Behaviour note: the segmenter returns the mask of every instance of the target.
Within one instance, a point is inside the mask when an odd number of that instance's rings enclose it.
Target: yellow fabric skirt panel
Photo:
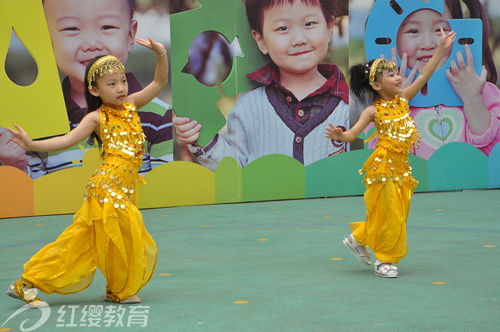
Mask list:
[[[55,242],[49,244],[36,253],[24,266],[23,278],[30,282],[41,291],[48,294],[55,292],[62,294],[69,294],[84,290],[92,283],[97,264],[93,256],[92,242],[91,241],[93,230],[81,219],[75,218],[73,224],[66,228],[61,235],[57,238]]]
[[[126,202],[124,209],[115,209],[112,202],[104,203],[99,202],[95,197],[90,196],[84,203],[81,209],[75,214],[72,225],[67,228],[55,241],[45,247],[36,254],[25,264],[23,278],[33,283],[36,288],[45,293],[55,293],[66,295],[85,290],[91,284],[96,268],[100,269],[106,279],[108,291],[120,299],[126,299],[135,295],[150,281],[156,266],[157,249],[153,240],[145,228],[142,215],[134,204]]]
[[[411,197],[416,186],[414,179],[409,179],[401,182],[390,181],[376,182],[366,186],[366,191],[364,196],[367,212],[365,222],[354,222],[350,224],[355,238],[364,245],[372,249],[375,255],[378,260],[398,264],[399,260],[405,257],[408,251],[407,243],[406,222],[409,213]]]

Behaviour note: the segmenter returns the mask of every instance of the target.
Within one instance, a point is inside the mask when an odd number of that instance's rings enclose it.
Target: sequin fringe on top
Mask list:
[[[125,209],[128,203],[136,204],[137,198],[137,187],[138,183],[145,184],[144,180],[138,173],[142,162],[144,149],[145,139],[138,114],[134,105],[127,103],[123,103],[124,111],[118,111],[109,107],[102,105],[100,109],[101,131],[100,135],[104,151],[104,162],[94,173],[88,183],[84,199],[86,200],[92,196],[101,203],[111,203],[115,209]]]
[[[420,137],[410,113],[408,102],[403,98],[396,96],[393,100],[387,101],[379,98],[375,103],[376,108],[375,123],[376,132],[367,141],[378,134],[378,141],[375,150],[365,163],[359,174],[366,172],[363,182],[368,185],[377,182],[393,181],[402,186],[405,180],[412,181],[416,187],[418,183],[411,175],[411,168],[409,164],[408,156],[418,145]]]

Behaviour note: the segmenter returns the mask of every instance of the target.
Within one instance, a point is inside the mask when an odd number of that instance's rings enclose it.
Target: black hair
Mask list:
[[[96,61],[105,56],[103,55],[94,57],[87,65],[85,72],[84,84],[85,98],[87,105],[86,115],[97,110],[101,107],[102,103],[102,99],[91,94],[89,90],[88,74],[92,66]],[[98,141],[99,147],[102,145],[102,142],[97,134],[95,132],[91,134],[91,137]],[[94,88],[97,84],[97,79],[90,84]]]
[[[97,97],[91,94],[89,90],[88,74],[93,64],[99,59],[105,56],[103,55],[94,57],[88,64],[87,64],[85,72],[85,78],[84,82],[85,86],[85,97],[87,104],[87,114],[96,110],[102,105],[102,101],[100,97]],[[93,87],[97,86],[96,80],[94,80],[90,85]]]
[[[335,16],[337,15],[338,10],[335,1],[331,0],[244,0],[246,8],[246,12],[248,21],[252,30],[254,30],[262,34],[263,25],[264,11],[275,6],[282,6],[286,4],[293,4],[296,2],[300,2],[309,5],[320,6],[327,24],[331,25]]]
[[[369,81],[369,74],[371,66],[376,59],[374,59],[366,63],[362,63],[351,66],[348,72],[350,79],[350,91],[354,96],[357,99],[364,104],[371,104],[380,96],[373,88]],[[380,75],[377,75],[375,78],[376,81]]]
[[[132,20],[135,12],[136,5],[135,0],[127,0],[127,8],[129,11],[129,15],[131,20]],[[46,4],[45,3],[45,0],[42,0],[42,5]]]

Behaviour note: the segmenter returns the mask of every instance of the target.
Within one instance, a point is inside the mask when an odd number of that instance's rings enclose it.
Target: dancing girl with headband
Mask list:
[[[46,294],[55,293],[66,295],[85,290],[92,282],[96,269],[100,269],[106,280],[105,300],[120,303],[138,303],[142,301],[137,295],[150,280],[156,267],[157,246],[145,228],[142,215],[136,206],[138,183],[146,184],[138,173],[141,165],[144,148],[144,136],[137,110],[157,96],[168,82],[168,63],[164,45],[149,39],[136,38],[136,42],[157,53],[155,79],[141,91],[128,95],[128,86],[124,66],[116,57],[109,55],[95,57],[86,67],[85,82],[85,95],[88,107],[88,113],[77,127],[65,135],[44,140],[33,141],[23,129],[15,124],[17,130],[7,129],[15,136],[10,139],[27,151],[54,151],[67,148],[92,135],[103,149],[103,163],[94,173],[88,183],[82,208],[74,215],[73,222],[57,239],[40,250],[24,266],[22,277],[8,288],[7,295],[24,301],[34,308],[48,307],[47,303],[37,296],[37,289]]]
[[[363,111],[357,123],[349,130],[344,132],[330,124],[325,133],[328,138],[347,142],[351,142],[367,127],[370,122],[374,122],[376,129],[374,135],[378,135],[378,142],[376,148],[360,170],[360,174],[366,173],[363,180],[366,186],[364,197],[367,211],[365,222],[351,222],[352,235],[342,241],[359,260],[367,265],[371,265],[371,255],[365,247],[372,249],[375,256],[374,272],[377,276],[392,278],[398,277],[398,268],[392,264],[397,264],[407,253],[406,221],[408,216],[411,197],[418,183],[412,176],[408,157],[410,150],[418,146],[419,136],[409,111],[408,101],[422,89],[433,73],[446,51],[453,43],[456,37],[453,30],[446,35],[441,27],[441,38],[438,48],[419,76],[408,88],[402,89],[402,78],[398,74],[398,69],[395,63],[385,59],[378,59],[351,67],[349,71],[351,92],[360,100],[370,99],[374,103]]]

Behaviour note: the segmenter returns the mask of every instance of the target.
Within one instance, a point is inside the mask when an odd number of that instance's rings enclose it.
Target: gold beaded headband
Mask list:
[[[369,83],[372,84],[374,83],[377,76],[381,74],[383,70],[393,70],[396,68],[396,64],[386,59],[376,59],[372,64],[370,68],[369,77]]]
[[[121,62],[116,57],[111,55],[108,55],[98,59],[91,67],[88,73],[88,85],[89,91],[92,87],[92,83],[96,81],[96,75],[100,75],[98,76],[101,77],[105,74],[121,73],[122,75],[125,71],[125,68]]]

